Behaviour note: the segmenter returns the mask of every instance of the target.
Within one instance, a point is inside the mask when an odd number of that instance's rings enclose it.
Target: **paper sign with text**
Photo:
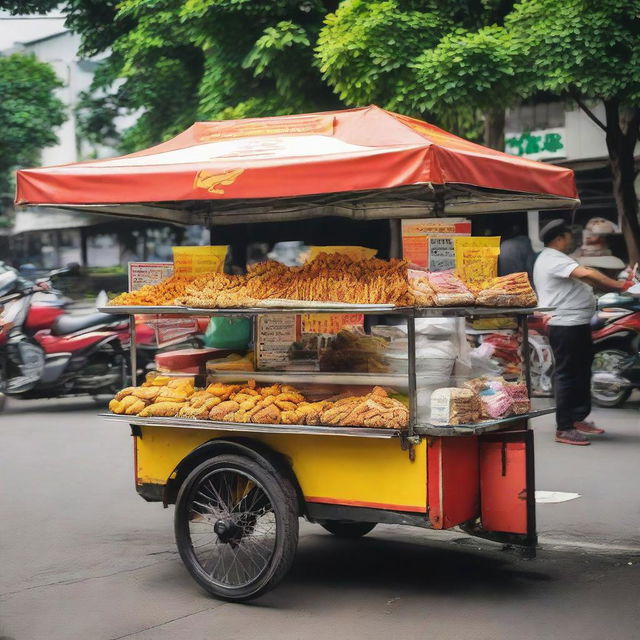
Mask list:
[[[128,262],[128,290],[131,291],[137,290],[146,285],[154,285],[159,283],[173,274],[173,263],[161,262]]]

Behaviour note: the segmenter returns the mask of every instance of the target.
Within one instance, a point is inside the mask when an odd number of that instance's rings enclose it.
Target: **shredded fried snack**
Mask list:
[[[481,305],[495,307],[532,307],[537,305],[537,297],[529,281],[528,274],[524,272],[499,277],[487,283],[487,286],[477,295],[477,303]]]
[[[127,306],[150,305],[154,306],[159,305],[172,305],[178,296],[184,295],[187,286],[191,284],[196,276],[177,276],[173,275],[156,285],[146,285],[137,290],[130,292],[126,292],[121,294],[109,302],[110,305]]]

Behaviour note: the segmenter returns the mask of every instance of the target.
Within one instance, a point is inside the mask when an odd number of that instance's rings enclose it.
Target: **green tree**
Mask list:
[[[293,113],[340,107],[340,103],[313,66],[313,48],[326,13],[336,7],[338,2],[323,2],[319,0],[181,0],[124,0],[118,3],[108,0],[112,13],[108,33],[103,33],[90,23],[96,8],[84,13],[78,5],[90,3],[73,0],[74,10],[68,14],[68,24],[82,34],[84,54],[93,54],[110,49],[110,55],[96,75],[91,92],[84,96],[78,109],[83,133],[95,139],[113,133],[113,115],[127,112],[139,112],[137,123],[125,133],[121,146],[126,151],[148,146],[178,133],[196,120],[234,118]]]
[[[328,16],[318,41],[317,54],[324,78],[348,105],[360,105],[375,102],[390,109],[433,120],[442,126],[462,135],[476,138],[480,111],[484,121],[485,143],[496,148],[503,148],[504,110],[518,99],[513,88],[527,79],[517,74],[512,57],[517,53],[509,49],[507,39],[499,26],[514,2],[495,0],[428,0],[423,2],[408,0],[346,0],[335,13]],[[487,87],[491,89],[494,98],[486,98]]]
[[[640,260],[640,228],[638,220],[638,201],[634,183],[637,174],[634,161],[634,150],[639,140],[640,128],[640,0],[522,0],[506,20],[505,27],[529,64],[536,81],[536,88],[573,99],[580,107],[605,133],[613,180],[613,192],[621,219],[629,257],[632,262]],[[604,103],[605,119],[598,118],[591,107],[598,102]]]
[[[66,120],[64,104],[55,96],[55,90],[62,85],[51,66],[39,61],[35,57],[19,54],[0,58],[0,194],[7,194],[11,189],[13,170],[19,167],[32,166],[38,163],[40,151],[44,148],[58,143],[54,130]]]

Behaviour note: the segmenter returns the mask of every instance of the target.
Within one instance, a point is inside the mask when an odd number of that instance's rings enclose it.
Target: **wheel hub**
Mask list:
[[[241,529],[232,519],[218,519],[214,525],[214,531],[222,543],[226,543],[237,542],[241,537]]]

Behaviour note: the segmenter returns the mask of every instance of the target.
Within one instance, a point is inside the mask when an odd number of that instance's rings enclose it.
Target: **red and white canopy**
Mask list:
[[[408,217],[549,208],[572,208],[579,204],[572,170],[519,158],[472,143],[426,123],[372,106],[366,108],[311,114],[213,122],[199,122],[171,140],[145,150],[121,157],[18,171],[16,204],[43,205],[187,223],[228,223],[255,220],[301,218],[311,215],[345,215],[359,218]]]

